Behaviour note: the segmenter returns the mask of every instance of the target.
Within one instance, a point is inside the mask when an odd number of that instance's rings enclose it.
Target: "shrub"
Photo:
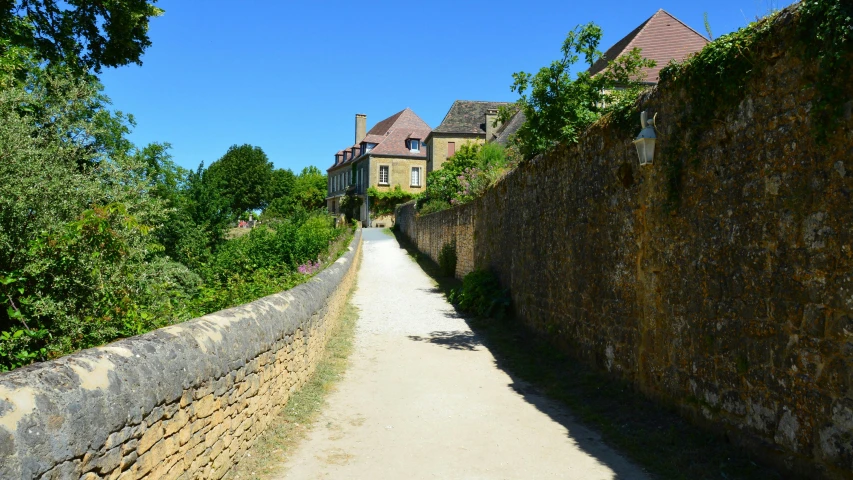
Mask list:
[[[432,199],[427,201],[420,207],[419,212],[421,215],[425,215],[433,213],[451,208],[451,205],[448,201],[440,199]]]
[[[508,313],[510,305],[509,290],[502,289],[498,280],[490,271],[476,270],[464,276],[462,287],[452,291],[449,298],[460,310],[482,317],[501,319]]]
[[[455,242],[446,243],[440,251],[438,258],[438,262],[441,274],[447,277],[451,277],[455,276],[457,261],[456,246]]]

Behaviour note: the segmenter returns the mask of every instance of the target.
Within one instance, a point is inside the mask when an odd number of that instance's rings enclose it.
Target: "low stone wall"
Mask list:
[[[444,244],[456,242],[459,278],[475,267],[493,271],[510,291],[515,312],[525,324],[589,365],[633,383],[639,391],[666,404],[677,406],[685,415],[776,463],[791,476],[853,478],[853,187],[853,82],[847,83],[845,112],[824,143],[817,143],[811,110],[815,102],[815,65],[792,47],[796,19],[788,8],[775,22],[773,40],[750,53],[756,69],[738,105],[718,105],[718,118],[709,123],[691,116],[688,92],[664,83],[641,100],[641,108],[657,115],[657,150],[653,165],[640,167],[632,141],[640,126],[629,132],[600,121],[577,142],[525,163],[476,200],[462,207],[418,217],[410,204],[398,209],[398,229],[434,260]]]
[[[183,323],[0,375],[0,479],[64,479],[69,478],[102,479],[217,479],[223,477],[265,429],[291,394],[306,382],[323,353],[329,333],[334,331],[355,278],[361,254],[361,234],[357,231],[347,253],[308,282],[284,292]]]

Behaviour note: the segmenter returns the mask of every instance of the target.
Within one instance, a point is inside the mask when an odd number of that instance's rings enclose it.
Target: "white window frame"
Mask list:
[[[422,187],[421,183],[422,175],[421,167],[411,167],[410,176],[410,187]],[[414,176],[417,171],[417,183],[413,182]]]
[[[379,165],[378,168],[379,168],[378,183],[380,185],[385,186],[389,186],[390,184],[390,165]],[[385,182],[382,181],[382,174],[383,168],[386,169],[386,175]]]
[[[409,146],[410,152],[420,152],[420,140],[418,139],[409,139],[408,142],[409,142]]]

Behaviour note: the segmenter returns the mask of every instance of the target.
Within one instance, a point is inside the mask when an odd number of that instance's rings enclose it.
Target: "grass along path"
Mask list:
[[[325,403],[328,393],[332,391],[346,369],[348,364],[348,359],[353,349],[353,341],[358,314],[358,310],[351,302],[353,293],[356,289],[355,283],[348,296],[342,317],[336,330],[332,332],[323,357],[314,373],[304,387],[293,394],[284,407],[255,444],[225,478],[232,480],[254,479],[262,480],[280,472],[282,464],[303,438],[307,435]]]

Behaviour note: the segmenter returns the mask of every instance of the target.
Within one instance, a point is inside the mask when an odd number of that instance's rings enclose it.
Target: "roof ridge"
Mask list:
[[[628,43],[619,53],[616,57],[617,58],[627,51],[631,51],[631,47],[649,25],[653,19],[657,16],[662,12],[669,14],[662,9],[659,9],[636,29],[635,28],[636,32]],[[608,61],[616,60],[615,59],[608,59]]]
[[[711,40],[700,33],[696,30],[667,11],[661,8],[656,14],[661,12],[665,13],[670,17],[702,38],[706,41],[710,42]]]

